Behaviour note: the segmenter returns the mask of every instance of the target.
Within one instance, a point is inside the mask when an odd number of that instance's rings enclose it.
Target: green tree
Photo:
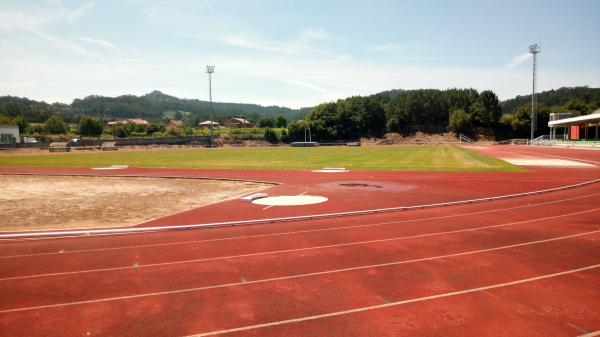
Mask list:
[[[150,123],[146,128],[146,133],[149,135],[151,135],[155,133],[160,131],[160,126],[154,123]]]
[[[585,115],[591,112],[591,107],[582,100],[577,98],[572,98],[568,100],[563,104],[564,109],[568,112],[570,112],[575,116],[581,115]]]
[[[19,127],[19,132],[21,133],[25,133],[29,125],[27,121],[24,117],[16,117],[13,119],[13,123]]]
[[[63,120],[60,116],[56,115],[53,115],[47,119],[45,123],[45,128],[49,134],[66,134],[67,132],[67,127]]]
[[[79,123],[79,132],[81,136],[95,137],[99,136],[103,133],[104,129],[104,121],[98,118],[94,118],[86,116],[81,116]]]
[[[118,138],[125,138],[129,136],[129,132],[126,126],[122,124],[118,124],[114,127],[113,132],[114,136]]]
[[[449,121],[449,128],[456,133],[466,133],[470,131],[471,127],[471,116],[462,109],[456,109],[450,114]]]
[[[263,117],[258,120],[258,126],[264,128],[270,128],[274,127],[275,123],[273,119],[269,117]]]
[[[288,120],[283,116],[280,115],[276,116],[274,121],[275,127],[279,128],[283,128],[287,127],[288,123]]]
[[[501,116],[501,111],[498,98],[495,93],[489,90],[484,90],[479,96],[479,100],[471,106],[474,121],[479,125],[484,126],[490,128],[498,124]]]
[[[519,107],[511,114],[504,114],[501,118],[501,123],[511,127],[513,132],[513,136],[522,137],[528,137],[530,130],[531,120],[530,116],[531,112],[531,105],[526,104]]]

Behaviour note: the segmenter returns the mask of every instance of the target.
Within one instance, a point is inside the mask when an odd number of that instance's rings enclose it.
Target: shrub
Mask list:
[[[54,116],[49,117],[45,123],[45,128],[49,134],[66,134],[67,132],[67,127],[62,118],[56,115],[52,115]]]
[[[469,114],[462,109],[456,109],[450,114],[449,121],[449,128],[453,131],[457,133],[465,133],[470,131],[471,127],[471,119]]]
[[[279,141],[276,133],[270,128],[266,128],[264,132],[264,139],[270,143],[275,144]]]
[[[114,135],[118,138],[125,138],[129,136],[129,133],[127,129],[124,125],[123,125],[120,124],[115,126],[113,131]]]

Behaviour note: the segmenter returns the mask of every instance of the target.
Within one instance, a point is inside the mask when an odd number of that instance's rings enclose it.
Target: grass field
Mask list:
[[[276,147],[262,148],[173,149],[146,151],[133,151],[24,155],[0,155],[0,166],[7,167],[100,167],[112,165],[127,165],[137,167],[204,168],[237,169],[312,169],[335,166],[356,169],[383,170],[472,171],[521,171],[521,168],[491,157],[456,146],[417,146],[413,147],[329,147],[307,148]]]

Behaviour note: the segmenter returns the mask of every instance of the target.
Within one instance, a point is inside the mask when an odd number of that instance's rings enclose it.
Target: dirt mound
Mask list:
[[[454,133],[432,134],[428,134],[421,132],[417,132],[410,135],[402,135],[398,133],[386,133],[383,138],[377,139],[368,139],[364,138],[360,140],[363,145],[390,145],[429,144],[454,143],[459,141]]]

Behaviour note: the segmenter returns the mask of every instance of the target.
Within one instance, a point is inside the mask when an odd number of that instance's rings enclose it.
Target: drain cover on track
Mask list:
[[[294,196],[279,196],[269,197],[257,199],[252,201],[253,204],[269,206],[292,206],[305,205],[316,204],[324,202],[328,200],[328,198],[322,196],[300,195],[296,195]]]

